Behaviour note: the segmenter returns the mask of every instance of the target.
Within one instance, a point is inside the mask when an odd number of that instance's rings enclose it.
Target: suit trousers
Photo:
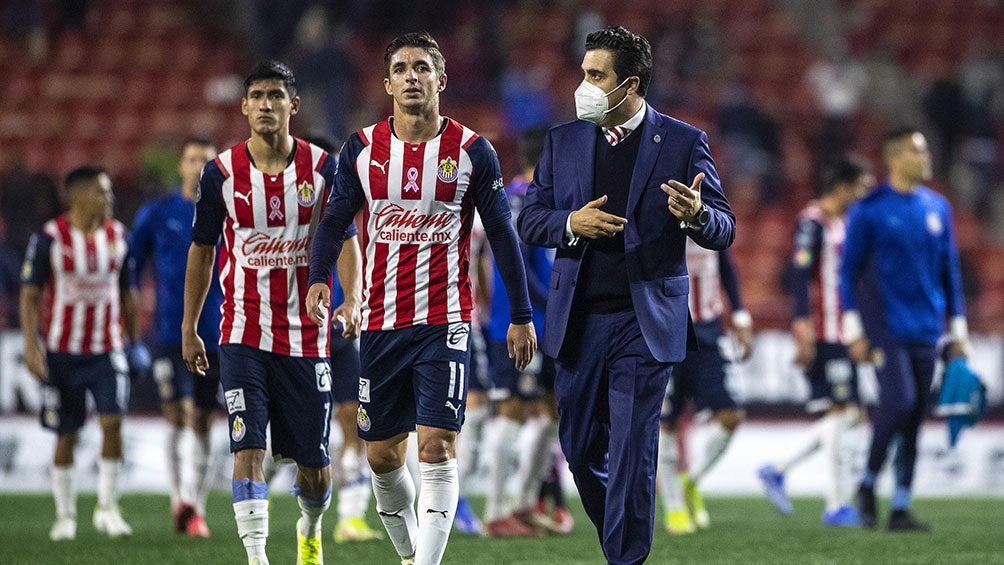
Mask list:
[[[612,564],[642,563],[650,552],[654,525],[660,408],[673,364],[656,360],[649,349],[633,312],[585,315],[583,322],[571,329],[556,366],[555,393],[558,401],[560,443],[587,514],[596,527],[605,557]]]

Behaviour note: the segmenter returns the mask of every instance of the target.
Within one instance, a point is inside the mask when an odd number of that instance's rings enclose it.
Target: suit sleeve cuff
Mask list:
[[[569,246],[574,246],[578,244],[580,238],[573,233],[571,227],[571,217],[572,213],[569,213],[566,219],[565,228],[565,238],[564,236],[565,243]]]

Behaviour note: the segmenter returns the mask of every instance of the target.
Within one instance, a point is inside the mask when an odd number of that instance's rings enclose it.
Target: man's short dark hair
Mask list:
[[[215,151],[215,145],[209,138],[202,136],[190,136],[183,142],[181,146],[183,150],[189,146],[194,145],[198,147],[206,148]]]
[[[246,96],[251,86],[254,82],[265,80],[281,80],[291,99],[296,96],[296,81],[292,70],[285,64],[275,60],[266,60],[258,63],[244,80],[244,94]]]
[[[613,52],[613,68],[619,84],[632,75],[639,77],[638,94],[643,97],[647,94],[647,89],[652,77],[653,62],[650,44],[645,38],[620,26],[612,26],[589,34],[586,39],[585,50],[603,49]]]
[[[521,136],[518,143],[519,155],[519,164],[522,169],[536,166],[542,152],[547,132],[547,128],[536,128],[525,131]]]
[[[916,134],[921,133],[920,129],[914,126],[904,126],[889,130],[884,134],[882,144],[882,152],[884,159],[890,156],[893,149],[898,143]]]
[[[822,194],[828,194],[839,184],[850,184],[855,182],[864,174],[870,172],[870,167],[866,162],[860,159],[852,157],[844,157],[825,165],[821,175],[822,181]]]
[[[64,182],[64,187],[69,190],[89,182],[101,175],[107,173],[103,167],[96,165],[84,165],[75,168],[66,175]]]
[[[328,137],[323,135],[312,135],[310,136],[305,136],[301,139],[318,147],[328,153],[334,155],[338,148],[338,146],[335,141]]]
[[[427,32],[412,32],[397,37],[388,44],[384,56],[384,67],[388,77],[390,73],[390,64],[392,56],[401,49],[407,47],[414,47],[423,49],[430,55],[432,62],[437,74],[441,75],[445,74],[445,59],[435,39]]]

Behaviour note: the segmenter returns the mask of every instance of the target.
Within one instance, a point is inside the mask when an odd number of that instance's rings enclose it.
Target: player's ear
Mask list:
[[[290,115],[297,115],[300,103],[300,96],[294,96],[291,101],[290,106]]]
[[[383,81],[384,87],[385,85],[385,90],[387,94],[392,96],[393,94],[392,88],[391,85],[389,78],[384,78]]]
[[[241,108],[242,114],[246,116],[250,115],[249,114],[248,105],[248,100],[246,96],[242,97]]]
[[[446,88],[447,80],[448,76],[444,73],[439,77],[439,81],[438,92],[442,92]]]

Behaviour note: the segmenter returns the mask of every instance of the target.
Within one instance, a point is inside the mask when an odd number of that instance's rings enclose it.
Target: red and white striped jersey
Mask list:
[[[128,277],[123,275],[127,246],[124,226],[118,221],[107,219],[99,229],[89,234],[71,226],[66,215],[46,222],[41,233],[34,236],[28,248],[22,273],[22,283],[38,286],[51,285],[51,292],[47,294],[43,316],[49,320],[48,327],[44,332],[46,347],[49,351],[77,354],[97,354],[123,350],[120,292],[127,287]]]
[[[278,354],[296,357],[328,357],[327,325],[317,326],[309,318],[303,298],[306,294],[309,264],[311,214],[319,198],[323,207],[334,174],[335,164],[325,151],[297,138],[295,148],[287,168],[277,175],[267,175],[254,167],[244,141],[222,153],[205,167],[200,184],[200,194],[193,231],[193,242],[214,246],[221,235],[219,274],[224,295],[221,325],[221,344],[241,344]]]
[[[418,325],[430,325],[470,321],[473,304],[469,268],[471,233],[476,200],[486,225],[508,214],[497,159],[491,146],[474,132],[449,118],[440,133],[429,141],[417,144],[405,143],[394,135],[389,118],[362,130],[348,140],[341,159],[343,164],[352,163],[355,182],[365,199],[361,212],[361,242],[364,255],[363,274],[363,329],[369,331],[392,330]]]
[[[725,309],[721,294],[721,282],[718,252],[701,247],[691,239],[687,237],[686,250],[686,259],[688,272],[690,279],[689,307],[695,322],[705,322],[712,321],[720,317]]]
[[[795,269],[810,270],[806,274],[812,277],[805,282],[812,288],[809,292],[811,301],[807,312],[799,312],[800,308],[796,299],[796,315],[803,315],[807,313],[814,318],[816,333],[818,341],[837,343],[841,342],[841,326],[840,319],[843,310],[839,294],[839,274],[842,251],[845,239],[845,223],[843,217],[834,217],[828,214],[822,209],[817,201],[812,201],[800,213],[793,262]],[[796,294],[800,291],[796,288]]]

